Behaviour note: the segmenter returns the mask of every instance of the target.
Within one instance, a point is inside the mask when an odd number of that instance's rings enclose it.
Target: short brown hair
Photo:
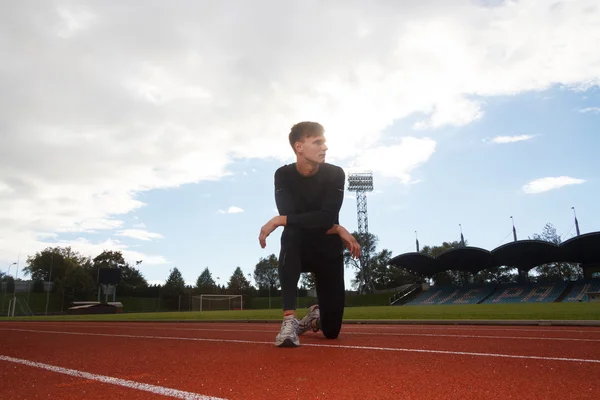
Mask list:
[[[316,122],[304,121],[296,124],[292,127],[289,136],[289,140],[290,144],[295,152],[294,144],[298,141],[300,141],[305,138],[315,136],[322,136],[324,133],[324,127],[320,124]]]

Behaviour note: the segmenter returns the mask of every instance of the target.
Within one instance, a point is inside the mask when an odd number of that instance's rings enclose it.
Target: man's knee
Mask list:
[[[333,310],[321,310],[321,316],[319,320],[319,326],[324,336],[328,339],[336,339],[339,335],[341,328],[343,320],[344,309],[343,306]]]
[[[340,329],[328,329],[327,331],[323,330],[323,335],[328,339],[337,339],[339,335]]]

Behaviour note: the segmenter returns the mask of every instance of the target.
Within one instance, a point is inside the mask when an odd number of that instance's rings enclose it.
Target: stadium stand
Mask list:
[[[600,292],[600,279],[595,278],[593,279],[589,279],[577,281],[569,292],[567,296],[563,300],[563,302],[584,302],[588,301],[587,292]]]
[[[493,286],[487,286],[460,287],[430,287],[429,289],[422,292],[415,298],[407,303],[405,305],[414,305],[467,304],[477,304],[487,297],[493,292],[494,288]]]
[[[490,304],[523,303],[574,302],[588,301],[586,292],[600,292],[600,279],[595,278],[573,282],[562,281],[550,283],[507,284],[501,285],[488,284],[484,285],[473,285],[466,287],[443,286],[439,287],[432,286],[421,292],[414,298],[402,305],[431,305],[454,304]]]
[[[559,297],[567,288],[568,282],[564,281],[560,282],[539,284],[522,284],[504,285],[500,287],[487,299],[482,304],[525,303],[540,302],[555,302]]]

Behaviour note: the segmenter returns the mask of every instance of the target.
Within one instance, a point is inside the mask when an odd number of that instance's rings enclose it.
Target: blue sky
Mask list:
[[[414,250],[417,229],[421,246],[459,239],[459,223],[470,245],[491,249],[512,239],[510,215],[514,217],[519,238],[526,238],[540,232],[547,222],[553,223],[564,240],[574,235],[572,206],[576,207],[582,232],[600,231],[600,219],[596,210],[600,186],[597,173],[600,168],[598,159],[600,112],[580,112],[600,105],[600,92],[596,89],[575,93],[557,87],[546,91],[486,100],[485,116],[468,126],[441,130],[435,133],[438,146],[430,161],[414,172],[414,178],[423,181],[406,187],[393,179],[374,175],[376,192],[368,195],[369,230],[379,237],[379,250],[387,248],[395,255]],[[145,252],[161,254],[181,270],[187,282],[192,282],[207,265],[222,284],[228,280],[237,265],[247,274],[252,273],[258,258],[278,253],[281,228],[270,236],[266,250],[259,247],[257,237],[261,225],[274,215],[272,172],[282,163],[271,161],[247,160],[234,163],[228,168],[233,174],[219,181],[187,185],[178,189],[150,191],[138,197],[146,206],[131,214],[128,225],[143,222],[147,230],[160,233],[165,238],[146,243],[133,240],[123,240]],[[567,176],[586,181],[535,194],[524,193],[523,186],[537,178]],[[348,191],[341,213],[341,224],[351,231],[357,230],[356,201]],[[410,130],[411,120],[406,119],[387,129],[383,140],[392,140]],[[149,281],[165,279],[168,266],[142,268]],[[493,143],[494,137],[530,135],[532,139],[504,144]],[[228,214],[218,213],[231,207],[241,208],[243,212]],[[347,268],[347,283],[355,272]]]
[[[199,2],[183,1],[176,8],[160,3],[148,8],[111,0],[95,4],[49,1],[33,6],[22,2],[0,7],[0,37],[12,37],[12,42],[0,42],[2,96],[0,100],[0,267],[18,261],[21,270],[27,257],[50,246],[67,246],[92,257],[105,250],[121,250],[128,261],[144,260],[139,269],[150,283],[163,282],[175,265],[192,284],[206,266],[224,285],[238,265],[248,275],[261,257],[279,253],[280,229],[272,233],[264,250],[258,244],[259,228],[274,215],[273,173],[281,164],[295,161],[286,137],[292,124],[304,119],[323,123],[330,148],[327,161],[352,171],[373,170],[375,191],[368,195],[369,230],[380,238],[378,249],[388,248],[395,255],[414,250],[416,229],[422,247],[460,238],[459,223],[470,245],[491,249],[510,240],[512,214],[520,239],[539,233],[548,221],[566,238],[574,234],[572,206],[576,208],[582,232],[600,231],[600,218],[594,206],[599,193],[600,61],[600,10],[593,0],[543,4],[535,0],[488,2],[430,0],[405,2],[298,4],[286,10],[279,2],[238,3],[235,12],[219,3],[208,8]],[[357,230],[356,201],[348,192],[341,213],[341,223],[351,231]],[[289,29],[310,21],[311,29]],[[347,268],[347,284],[356,271]]]

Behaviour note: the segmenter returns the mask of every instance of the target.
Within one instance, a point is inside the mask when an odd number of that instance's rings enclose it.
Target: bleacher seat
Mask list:
[[[447,286],[439,287],[431,286],[405,305],[430,305],[453,304],[490,304],[555,302],[566,289],[569,282],[564,282],[519,284],[489,285],[473,285],[466,287],[457,287]],[[563,301],[587,301],[586,291],[600,291],[600,278],[577,284]]]
[[[493,286],[485,286],[455,287],[431,287],[427,290],[422,292],[414,299],[405,305],[419,305],[462,304],[476,304],[486,297],[494,290]]]
[[[587,302],[588,300],[587,292],[596,292],[600,291],[600,279],[595,278],[593,279],[589,279],[577,281],[572,288],[567,296],[563,300],[563,302]]]
[[[494,294],[482,303],[486,304],[527,303],[540,302],[553,302],[563,293],[567,286],[568,282],[557,282],[553,283],[531,284],[519,284],[507,285],[497,288]]]

